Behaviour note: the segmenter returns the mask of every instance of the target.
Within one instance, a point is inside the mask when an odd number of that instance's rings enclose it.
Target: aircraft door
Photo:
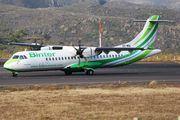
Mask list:
[[[125,64],[128,65],[129,63],[129,61],[128,54],[124,55],[126,56],[126,60]]]

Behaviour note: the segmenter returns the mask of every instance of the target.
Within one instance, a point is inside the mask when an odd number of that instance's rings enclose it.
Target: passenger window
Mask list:
[[[63,61],[63,56],[62,59]]]
[[[96,57],[99,58],[99,56]]]
[[[19,55],[15,55],[15,57],[14,55],[12,59],[18,59],[19,57]]]
[[[46,61],[48,61],[48,58],[46,58]]]
[[[67,59],[65,56],[65,61]]]
[[[111,58],[111,55],[108,56]]]
[[[119,53],[118,56],[119,57],[120,57]]]
[[[112,58],[114,58],[114,55],[112,55]]]
[[[68,60],[70,60],[70,57],[68,57]]]
[[[73,57],[70,58],[73,60]]]
[[[105,58],[105,55],[103,55],[103,58]]]
[[[108,58],[108,55],[105,56]]]
[[[60,60],[60,56],[58,59]]]
[[[117,55],[114,56],[117,57]]]
[[[57,57],[55,57],[55,60],[57,60]]]
[[[76,59],[76,56],[74,56],[74,59]]]
[[[51,61],[51,58],[49,58],[49,61]]]
[[[101,54],[100,57],[101,58],[102,58]]]
[[[20,59],[24,59],[22,55],[18,58]]]
[[[54,60],[54,58],[51,59]]]
[[[120,56],[123,57],[123,54]]]

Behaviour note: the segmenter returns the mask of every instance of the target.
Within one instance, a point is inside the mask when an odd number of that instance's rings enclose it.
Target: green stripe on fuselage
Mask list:
[[[142,59],[154,50],[146,50],[144,53],[128,61],[128,64],[126,60],[124,63],[122,63],[114,66],[112,67],[117,67],[122,66],[136,62]]]
[[[160,23],[157,23],[153,31],[152,32],[145,41],[144,41],[138,46],[136,47],[141,47],[150,40],[156,31],[158,27],[158,24]]]
[[[18,61],[23,60],[21,59],[10,59],[3,65],[7,65],[15,62]]]
[[[9,71],[15,71],[15,70],[4,67],[4,69],[8,70]]]
[[[145,33],[144,34],[134,45],[138,43],[146,37],[152,29],[155,24],[154,22],[150,22],[150,23]],[[159,16],[153,16],[151,20],[157,20],[157,17]]]
[[[95,69],[107,63],[112,62],[118,60],[120,60],[133,55],[137,53],[139,51],[137,50],[133,51],[132,53],[122,56],[124,57],[111,58],[107,59],[99,60],[98,59],[93,61],[89,61],[88,63],[84,62],[81,62],[79,67],[78,68],[78,64],[71,65],[70,68],[66,68],[65,70],[74,72],[78,72],[78,71],[82,70],[83,67],[87,67]]]

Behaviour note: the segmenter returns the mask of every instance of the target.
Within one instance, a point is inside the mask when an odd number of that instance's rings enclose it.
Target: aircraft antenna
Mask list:
[[[102,47],[102,43],[101,32],[101,17],[99,21],[100,26],[98,27],[100,28],[99,31],[99,47]]]

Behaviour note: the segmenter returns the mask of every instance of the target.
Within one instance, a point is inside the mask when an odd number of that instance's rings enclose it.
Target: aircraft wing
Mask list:
[[[37,47],[44,47],[48,45],[41,45],[37,43],[38,44],[34,43],[31,44],[27,43],[11,43],[11,42],[7,44],[11,45],[15,45],[24,46]]]
[[[142,48],[130,47],[111,47],[113,48],[109,47],[98,47],[94,50],[97,51],[102,51],[100,52],[104,51],[107,55],[110,51],[115,51],[116,53],[120,53],[122,51],[127,51],[131,52],[135,50],[146,50],[146,48]],[[149,47],[148,49],[150,49]]]
[[[32,44],[28,43],[8,43],[9,45],[13,45],[26,46],[31,46],[29,47],[36,49],[34,50],[39,50],[43,48],[45,50],[46,49],[47,50],[51,50],[49,49],[54,50],[60,50],[64,48],[61,46],[55,46],[43,45],[38,44],[40,43],[35,44],[37,43],[30,43]]]

